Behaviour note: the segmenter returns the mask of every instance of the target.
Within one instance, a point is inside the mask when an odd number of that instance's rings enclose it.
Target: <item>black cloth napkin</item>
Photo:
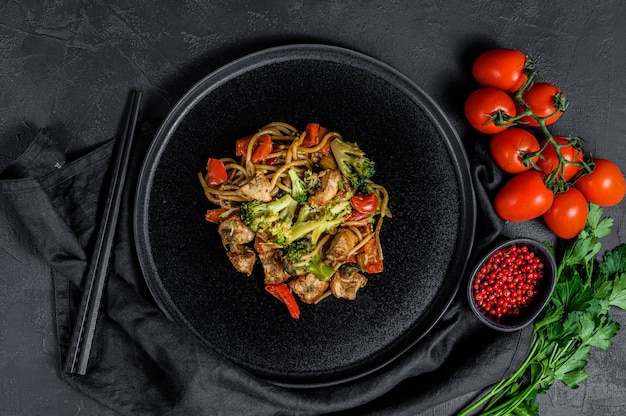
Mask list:
[[[144,282],[135,252],[132,230],[132,213],[136,181],[142,160],[154,132],[154,124],[146,123],[137,135],[127,181],[106,288],[87,374],[83,376],[69,375],[62,371],[80,298],[82,282],[106,192],[115,140],[111,140],[79,157],[71,158],[61,152],[62,143],[49,136],[44,130],[39,131],[24,154],[0,174],[0,232],[4,233],[3,243],[13,252],[20,251],[38,256],[47,262],[53,279],[60,376],[77,390],[123,415],[297,415],[330,414],[454,414],[463,408],[488,387],[515,369],[526,355],[532,334],[532,326],[514,333],[500,333],[484,327],[472,314],[466,301],[463,283],[456,298],[441,320],[424,339],[388,366],[368,376],[337,386],[312,389],[288,389],[252,376],[213,351],[184,329],[166,318],[153,301]],[[505,178],[493,165],[483,147],[478,146],[472,168],[479,209],[478,227],[472,261],[500,238],[517,233],[497,218],[489,202],[490,195]],[[523,230],[524,236],[546,239],[539,225],[537,229]]]

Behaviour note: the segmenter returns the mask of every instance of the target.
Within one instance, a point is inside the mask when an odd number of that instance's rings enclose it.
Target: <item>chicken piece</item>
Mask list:
[[[334,262],[340,263],[344,263],[348,261],[348,253],[359,243],[359,237],[352,231],[348,229],[340,229],[333,238],[326,254],[326,258]]]
[[[312,207],[318,207],[322,206],[332,199],[337,194],[339,181],[342,181],[342,175],[338,170],[332,169],[327,169],[319,172],[320,185],[319,189],[314,194],[309,197],[308,202]]]
[[[255,248],[259,256],[264,272],[264,282],[266,285],[271,284],[278,284],[286,281],[291,277],[285,270],[280,255],[280,250],[276,248],[275,243],[270,243],[255,241]]]
[[[251,275],[253,270],[256,259],[256,255],[253,249],[247,246],[241,245],[231,244],[227,253],[228,258],[236,270],[249,276]]]
[[[314,274],[309,272],[301,276],[297,276],[289,281],[288,284],[292,291],[304,302],[308,304],[314,303],[325,293],[329,286],[329,282],[318,279]]]
[[[359,273],[358,269],[352,266],[346,266],[344,265],[334,274],[330,281],[330,289],[334,296],[338,298],[344,298],[350,300],[354,300],[358,290],[366,285],[368,280],[365,276]]]
[[[271,191],[271,182],[266,178],[262,172],[257,172],[253,178],[239,188],[237,192],[243,197],[249,200],[255,199],[264,202],[269,202],[272,200]]]
[[[221,221],[218,227],[218,232],[221,237],[224,247],[232,244],[237,245],[249,243],[255,238],[255,232],[244,224],[239,215],[237,215]]]

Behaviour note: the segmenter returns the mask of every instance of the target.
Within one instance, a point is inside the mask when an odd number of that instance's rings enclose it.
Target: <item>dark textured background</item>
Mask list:
[[[0,1],[0,170],[29,145],[27,129],[46,127],[53,136],[64,137],[68,153],[84,151],[118,134],[129,88],[139,88],[146,94],[141,120],[163,116],[189,87],[217,67],[257,49],[288,43],[321,42],[347,47],[375,57],[407,75],[435,99],[451,119],[469,150],[481,137],[468,129],[461,112],[464,98],[475,86],[470,78],[471,60],[480,52],[494,46],[516,47],[533,56],[544,79],[562,87],[572,105],[555,126],[553,132],[573,133],[585,139],[585,149],[600,157],[610,157],[626,172],[626,50],[626,5],[616,1],[591,2],[558,0],[550,2],[376,1],[353,2],[329,1],[262,1],[238,2],[190,0],[153,2],[91,1]],[[51,282],[37,278],[47,267],[32,259],[11,257],[0,238],[0,415],[112,415],[110,411],[85,398],[58,379],[58,361],[52,317]],[[543,415],[619,415],[626,407],[626,329],[616,335],[614,347],[605,352],[594,350],[588,369],[590,378],[576,391],[557,384],[541,401]],[[604,242],[608,248],[626,240],[625,202],[604,212],[616,219],[615,233]],[[626,314],[616,313],[617,320],[626,324]]]

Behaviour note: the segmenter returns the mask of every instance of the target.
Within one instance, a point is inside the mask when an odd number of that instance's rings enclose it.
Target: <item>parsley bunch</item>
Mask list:
[[[459,416],[467,415],[482,407],[480,415],[537,415],[539,406],[536,395],[545,393],[555,381],[559,380],[571,388],[577,388],[579,383],[589,377],[584,370],[593,347],[605,350],[612,345],[611,340],[620,328],[608,313],[613,306],[626,310],[626,244],[622,244],[612,250],[605,252],[601,260],[597,258],[601,248],[600,238],[610,235],[614,220],[610,217],[602,218],[603,211],[599,206],[591,204],[585,228],[580,232],[574,243],[565,250],[557,270],[557,284],[545,311],[535,323],[533,337],[528,355],[525,360],[515,372],[495,385],[489,393],[461,412]]]

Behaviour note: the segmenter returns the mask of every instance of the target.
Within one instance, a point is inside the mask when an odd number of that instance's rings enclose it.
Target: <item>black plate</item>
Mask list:
[[[178,102],[160,128],[147,154],[140,179],[136,204],[136,243],[146,282],[159,305],[170,318],[188,328],[214,350],[253,373],[278,384],[300,387],[327,385],[348,381],[370,373],[391,361],[424,336],[440,318],[457,292],[472,244],[475,225],[475,204],[466,154],[453,128],[434,102],[410,80],[388,66],[362,54],[341,48],[321,45],[292,45],[265,50],[235,61],[204,78]],[[354,302],[329,297],[316,306],[301,305],[301,319],[293,320],[280,303],[263,291],[262,272],[257,269],[251,278],[233,271],[213,225],[204,221],[204,211],[210,207],[197,180],[197,171],[203,171],[207,157],[233,156],[235,140],[254,131],[271,121],[285,121],[301,129],[311,120],[340,132],[346,141],[356,141],[376,163],[375,181],[388,188],[393,218],[385,222],[382,235],[386,271],[371,277]]]

